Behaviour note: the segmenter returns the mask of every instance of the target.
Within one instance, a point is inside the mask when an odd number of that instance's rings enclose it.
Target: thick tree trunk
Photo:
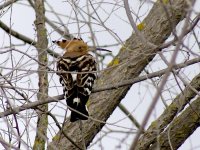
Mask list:
[[[139,39],[134,33],[127,41],[113,61],[109,65],[110,68],[103,72],[101,74],[95,85],[96,87],[100,87],[105,84],[110,85],[117,83],[123,82],[125,80],[134,78],[138,76],[154,57],[159,50],[161,49],[157,48],[147,47],[145,43],[141,43],[141,39]],[[186,0],[172,0],[171,4],[167,3],[164,4],[168,10],[169,19],[167,16],[162,4],[160,2],[156,2],[148,15],[141,24],[144,27],[140,30],[146,40],[154,45],[159,46],[166,40],[172,31],[174,26],[175,26],[185,17],[186,11]],[[95,93],[91,95],[88,106],[89,108],[90,116],[94,118],[102,121],[106,121],[124,97],[128,91],[131,86],[116,88],[115,90],[103,91],[99,93]],[[98,132],[99,132],[105,123],[96,121],[90,119],[83,122],[83,129],[86,146],[88,146]],[[48,146],[48,150],[54,149],[54,146],[61,150],[63,149],[70,150],[77,149],[74,145],[67,140],[62,134],[60,139],[60,131],[53,139],[53,140]],[[71,123],[67,120],[64,130],[78,145],[82,145],[82,139],[81,134],[78,123]],[[173,22],[173,26],[172,26],[171,22]]]

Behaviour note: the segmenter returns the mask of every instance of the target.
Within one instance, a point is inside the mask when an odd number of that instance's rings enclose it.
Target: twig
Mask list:
[[[128,0],[124,0],[124,5],[127,16],[132,27],[136,34],[145,46],[146,43],[146,45],[151,47],[152,48],[156,48],[157,46],[152,43],[151,43],[145,39],[143,35],[138,31],[140,30],[138,30],[136,25],[131,14],[130,8],[128,2]]]
[[[28,102],[30,100],[24,95],[25,94],[20,92],[14,87],[16,86],[13,86],[11,82],[7,79],[0,73],[0,76],[11,86],[11,90],[12,89],[18,94],[25,100]]]
[[[111,90],[116,89],[120,87],[126,86],[139,82],[143,81],[150,78],[159,77],[166,73],[167,69],[168,68],[155,72],[142,76],[135,78],[131,80],[122,81],[124,82],[122,83],[121,83],[113,85],[100,88],[94,88],[94,90],[92,92],[94,93],[106,90]],[[58,102],[58,101],[63,99],[64,97],[63,93],[62,95],[55,96],[53,97],[49,97],[47,101],[39,102],[40,101],[33,102],[26,104],[13,108],[13,111],[9,110],[3,111],[5,112],[0,112],[0,118],[5,117],[3,116],[11,115],[13,113],[18,113],[27,109],[33,109],[37,106],[42,105],[48,103],[54,102]],[[190,60],[184,63],[181,63],[174,66],[175,69],[178,69],[183,68],[187,66],[191,65],[200,61],[200,58],[197,58]],[[0,85],[1,86],[3,87],[5,85]],[[10,87],[5,87],[8,88]]]
[[[121,83],[116,84],[105,87],[98,88],[94,88],[93,93],[102,91],[107,90],[111,90],[116,89],[120,87],[126,86],[139,82],[144,81],[144,80],[156,77],[159,77],[163,75],[167,72],[168,68],[161,70],[156,72],[150,73],[146,75],[137,77],[133,79],[129,80],[126,80]],[[200,58],[196,58],[191,60],[190,60],[186,62],[178,64],[173,66],[173,69],[178,69],[183,68],[190,65],[200,62]]]
[[[7,0],[9,1],[5,1],[4,4],[0,5],[0,9],[2,9],[18,1],[19,0]]]
[[[55,122],[57,127],[58,127],[60,131],[62,131],[63,135],[76,147],[80,150],[84,150],[78,146],[68,135],[64,132],[64,130],[61,130],[62,128],[57,120],[53,114],[49,112],[47,112],[48,115],[52,117],[52,118]]]
[[[10,34],[18,39],[19,39],[25,42],[26,43],[30,44],[31,45],[36,46],[36,42],[28,37],[24,35],[19,33],[20,32],[17,32],[12,29],[11,29],[5,24],[0,20],[0,26],[3,30],[9,34]],[[52,56],[57,58],[58,56],[59,58],[59,54],[47,48],[47,52]]]
[[[122,112],[126,115],[127,115],[127,116],[133,123],[137,128],[140,128],[140,124],[138,122],[133,116],[126,108],[126,107],[123,106],[125,105],[119,104],[118,106]]]
[[[64,37],[64,38],[69,39],[73,38],[73,36],[68,33],[66,33],[64,32],[51,21],[46,17],[45,18],[46,23],[47,23],[58,33]],[[34,2],[33,4],[32,0],[28,0],[29,3],[33,9],[35,9]],[[48,4],[47,1],[46,3]]]

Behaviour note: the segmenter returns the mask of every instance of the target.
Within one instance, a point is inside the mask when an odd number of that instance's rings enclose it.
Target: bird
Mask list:
[[[75,38],[71,40],[69,40],[53,41],[52,42],[64,49],[64,54],[58,59],[57,64],[57,75],[59,76],[59,80],[63,87],[64,98],[66,99],[67,105],[71,111],[70,122],[74,122],[78,120],[87,120],[89,116],[89,113],[86,105],[90,96],[94,82],[97,77],[96,73],[97,69],[97,64],[94,57],[90,54],[89,53],[89,46],[80,38]]]

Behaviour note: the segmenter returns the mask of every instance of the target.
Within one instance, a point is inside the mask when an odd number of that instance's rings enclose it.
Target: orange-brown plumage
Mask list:
[[[76,39],[76,38],[72,40],[53,41],[53,43],[55,43],[63,49],[65,50],[64,57],[68,56],[69,57],[74,57],[81,56],[87,54],[89,49],[87,44],[81,39]]]

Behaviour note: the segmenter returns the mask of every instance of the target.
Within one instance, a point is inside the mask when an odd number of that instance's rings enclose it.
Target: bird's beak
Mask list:
[[[111,51],[106,49],[95,47],[89,47],[88,51],[92,51],[92,52],[96,51],[100,51],[113,52]]]

